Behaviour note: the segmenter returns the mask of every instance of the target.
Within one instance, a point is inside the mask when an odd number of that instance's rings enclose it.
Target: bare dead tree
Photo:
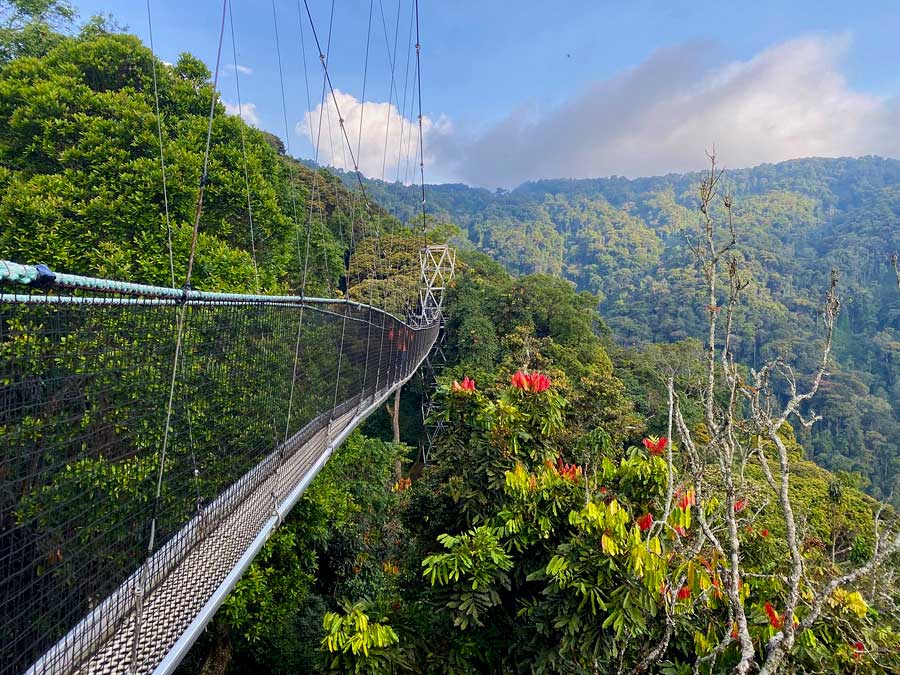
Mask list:
[[[736,271],[736,264],[730,254],[736,243],[731,198],[728,194],[720,197],[726,216],[727,231],[724,238],[719,234],[714,211],[719,199],[719,187],[723,171],[719,168],[714,150],[708,154],[710,167],[701,182],[699,190],[701,221],[695,241],[688,242],[698,262],[704,278],[707,305],[706,380],[701,393],[707,439],[705,444],[697,443],[684,420],[670,380],[670,395],[675,398],[675,421],[685,454],[685,466],[693,481],[698,503],[702,505],[707,497],[706,471],[715,466],[724,489],[724,529],[715,532],[702,507],[698,509],[698,520],[702,534],[728,563],[723,570],[722,580],[730,611],[734,620],[741,658],[734,672],[742,675],[749,672],[754,659],[754,648],[743,603],[740,597],[741,576],[739,532],[735,506],[742,486],[743,471],[737,469],[746,463],[747,453],[737,438],[736,422],[739,418],[738,380],[731,352],[731,331],[734,308],[742,285],[736,273],[728,278],[732,281],[726,315],[725,344],[720,350],[718,343],[720,330],[719,277],[723,262]],[[728,397],[724,407],[717,405],[716,396],[723,375],[728,388]]]
[[[733,252],[736,242],[731,195],[720,193],[721,172],[714,152],[708,153],[710,168],[703,178],[699,189],[701,219],[695,241],[688,241],[703,274],[707,306],[705,380],[701,395],[705,428],[702,440],[685,423],[673,379],[667,382],[674,424],[681,442],[682,461],[696,493],[700,538],[719,552],[722,584],[734,630],[703,660],[713,660],[735,640],[741,656],[732,673],[739,675],[755,672],[767,675],[778,671],[794,644],[796,635],[816,623],[824,605],[838,587],[851,584],[876,570],[888,557],[900,549],[900,533],[880,533],[880,513],[875,517],[875,550],[870,560],[859,568],[824,581],[815,589],[806,577],[797,521],[789,493],[791,470],[788,448],[782,432],[791,421],[809,427],[820,417],[805,411],[806,404],[814,397],[828,371],[834,330],[840,306],[836,291],[838,276],[833,273],[822,311],[825,337],[819,364],[809,385],[801,387],[793,367],[778,358],[750,372],[750,383],[745,381],[733,351],[735,313],[748,282],[742,278]],[[768,643],[758,664],[740,591],[742,576],[739,523],[749,487],[745,480],[745,468],[750,461],[758,462],[783,520],[789,556],[786,605],[781,626]],[[721,509],[710,517],[702,505],[714,495],[721,504]],[[775,393],[779,383],[788,390],[787,403]],[[796,623],[794,618],[801,602],[806,604],[804,618]],[[721,274],[727,279],[727,288],[720,292]],[[717,219],[720,206],[724,215],[724,228]],[[724,296],[724,305],[719,304],[720,294]]]
[[[898,254],[894,253],[891,259],[892,265],[894,269],[898,285],[898,289],[900,289],[900,266],[898,266]]]

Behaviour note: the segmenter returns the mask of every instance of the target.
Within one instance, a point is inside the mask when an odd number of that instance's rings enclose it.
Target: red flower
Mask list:
[[[523,391],[538,393],[543,392],[550,388],[551,383],[550,379],[544,374],[539,372],[528,374],[518,370],[511,378],[511,385],[516,388]]]
[[[691,595],[691,590],[688,586],[684,586],[677,592],[677,599],[682,600],[688,599]]]
[[[528,377],[524,372],[518,371],[512,376],[511,381],[512,386],[518,389],[523,390],[527,390],[529,385],[529,381]]]
[[[747,500],[743,499],[738,499],[735,503],[733,508],[735,513],[739,512],[746,508],[747,504]]]
[[[648,530],[652,525],[654,521],[652,514],[649,512],[641,516],[636,519],[636,522],[642,532]]]
[[[779,615],[770,602],[766,601],[764,605],[764,609],[770,623],[774,628],[779,629],[783,627],[783,618]]]
[[[654,436],[649,438],[644,438],[642,442],[651,455],[661,455],[668,443],[668,439],[665,437],[661,437],[653,441]]]
[[[557,470],[564,479],[575,482],[581,474],[581,467],[563,462],[561,457],[558,457],[556,466]]]
[[[853,655],[854,659],[858,661],[861,657],[865,650],[865,645],[861,641],[857,641],[852,644],[854,651]]]
[[[454,381],[451,386],[451,390],[455,393],[470,393],[476,391],[476,386],[475,381],[466,376],[462,379],[462,382]]]
[[[769,532],[768,529],[764,529],[760,531],[761,536],[763,537],[767,537],[769,536]]]
[[[549,378],[544,373],[533,373],[528,376],[530,386],[530,390],[536,393],[540,393],[549,389],[551,383]]]

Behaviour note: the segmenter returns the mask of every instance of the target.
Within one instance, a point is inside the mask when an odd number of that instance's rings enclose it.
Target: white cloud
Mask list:
[[[368,176],[392,181],[398,179],[411,182],[418,173],[419,132],[417,120],[405,118],[394,103],[366,101],[364,105],[351,94],[335,91],[335,96],[355,158],[361,172]],[[341,128],[333,99],[328,95],[324,107],[319,105],[296,125],[296,132],[308,138],[314,147],[319,140],[319,163],[353,171],[353,161]],[[429,150],[431,141],[451,133],[452,127],[444,117],[435,120],[423,115],[422,126],[424,140],[426,173],[435,160],[434,153]]]
[[[224,66],[224,69],[228,72],[235,72],[235,69],[239,74],[250,75],[253,73],[253,69],[247,65],[237,64],[237,65],[229,63]]]
[[[227,115],[240,115],[246,123],[256,127],[260,127],[260,120],[257,111],[257,107],[255,103],[246,102],[241,104],[240,109],[237,103],[232,103],[228,101],[223,101]]]
[[[633,176],[699,169],[705,159],[703,151],[715,143],[723,160],[732,168],[807,156],[854,156],[866,154],[900,156],[900,107],[898,103],[852,89],[840,71],[840,59],[851,43],[845,36],[810,36],[778,44],[745,61],[710,63],[710,55],[716,52],[709,44],[693,43],[657,51],[641,64],[612,79],[595,83],[559,107],[541,110],[534,106],[517,110],[482,134],[443,136],[431,144],[443,172],[479,186],[513,186],[525,180],[552,177],[587,177],[619,174]]]

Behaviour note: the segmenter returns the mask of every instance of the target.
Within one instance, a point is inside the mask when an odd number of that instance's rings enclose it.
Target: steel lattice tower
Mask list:
[[[433,397],[437,384],[437,378],[446,366],[447,360],[445,351],[446,339],[443,310],[444,293],[455,275],[456,250],[446,245],[429,245],[420,250],[421,285],[419,294],[420,315],[416,318],[422,326],[437,321],[440,326],[438,337],[420,370],[423,385],[422,416],[425,434],[421,441],[421,454],[423,462],[427,465],[435,439],[444,431],[444,422],[433,422],[429,421],[433,406]]]

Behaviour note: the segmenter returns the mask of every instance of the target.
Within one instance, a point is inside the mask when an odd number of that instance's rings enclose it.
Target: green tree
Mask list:
[[[3,0],[0,4],[0,66],[20,56],[41,56],[53,45],[62,39],[58,31],[71,25],[77,15],[69,0]]]

